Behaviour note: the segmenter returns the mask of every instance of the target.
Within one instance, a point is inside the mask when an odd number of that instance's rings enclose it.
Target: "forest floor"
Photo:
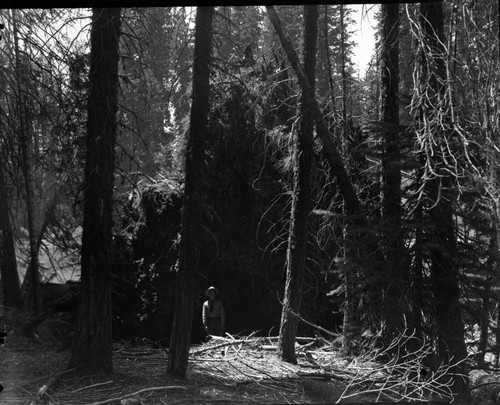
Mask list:
[[[276,354],[275,343],[266,338],[236,338],[230,337],[213,339],[206,343],[192,347],[190,353],[188,376],[187,380],[178,380],[166,374],[168,352],[158,346],[115,343],[113,353],[114,372],[110,374],[83,376],[67,368],[69,350],[60,348],[56,345],[19,337],[10,339],[0,349],[0,383],[5,387],[0,396],[0,405],[52,404],[57,405],[153,404],[303,404],[333,402],[339,398],[344,391],[351,366],[337,356],[336,352],[315,347],[310,344],[298,348],[298,364],[294,365],[281,361]]]

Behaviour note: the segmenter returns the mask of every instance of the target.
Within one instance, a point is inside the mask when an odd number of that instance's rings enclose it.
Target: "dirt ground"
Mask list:
[[[5,387],[0,396],[0,405],[57,404],[65,405],[132,404],[286,404],[322,403],[325,398],[340,395],[343,386],[318,374],[319,369],[311,354],[299,353],[299,365],[293,365],[280,361],[271,345],[259,339],[236,339],[214,340],[191,349],[188,378],[180,381],[166,374],[167,352],[160,348],[154,348],[149,345],[133,345],[125,342],[115,344],[113,356],[114,370],[113,374],[85,376],[76,374],[74,370],[67,370],[69,351],[56,345],[25,338],[11,338],[0,350],[0,383]],[[315,381],[324,385],[321,390],[315,390]],[[330,390],[325,397],[324,388],[325,380]]]
[[[348,359],[341,357],[335,344],[319,338],[301,338],[296,347],[298,364],[286,363],[278,357],[276,347],[277,337],[241,337],[226,336],[211,339],[206,343],[191,346],[187,379],[179,380],[166,373],[169,351],[152,342],[118,342],[113,345],[113,374],[82,375],[68,368],[70,354],[68,342],[48,333],[39,335],[39,340],[11,336],[0,349],[0,383],[5,387],[0,396],[0,405],[148,405],[159,404],[256,405],[313,404],[343,402],[371,403],[382,401],[431,401],[435,404],[448,404],[450,399],[450,385],[442,383],[448,369],[445,365],[424,377],[415,369],[420,365],[421,351],[416,351],[415,356],[383,363],[378,362],[370,350],[366,355]],[[474,392],[474,405],[491,402],[492,393]],[[485,380],[474,379],[478,387],[490,387],[489,373],[479,376]]]

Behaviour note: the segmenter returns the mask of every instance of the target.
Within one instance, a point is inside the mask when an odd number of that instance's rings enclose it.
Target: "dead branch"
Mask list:
[[[77,393],[75,392],[80,392],[80,391],[92,388],[94,388],[98,387],[112,383],[114,382],[112,380],[106,382],[98,383],[83,387],[77,389],[73,391],[72,390],[72,394]]]
[[[289,312],[294,315],[296,317],[301,321],[314,328],[326,334],[335,338],[338,338],[340,335],[337,333],[332,332],[327,330],[328,329],[323,328],[320,326],[314,324],[304,319],[304,318],[292,311]]]
[[[240,344],[247,344],[256,343],[256,339],[240,339],[238,340],[228,341],[212,346],[201,349],[190,353],[190,356],[196,356],[202,353],[208,352],[209,351],[218,349],[229,346],[232,346]]]
[[[424,377],[418,371],[423,368],[422,363],[431,355],[433,350],[432,345],[426,342],[421,342],[419,347],[411,351],[408,350],[409,342],[415,339],[414,335],[403,334],[392,341],[387,348],[381,349],[374,345],[367,352],[356,360],[371,366],[367,367],[360,367],[356,364],[351,364],[345,368],[355,371],[340,397],[343,400],[363,394],[377,395],[377,402],[383,399],[389,399],[395,401],[425,400],[430,396],[441,399],[447,400],[451,398],[451,385],[450,370],[458,364],[451,359],[449,363],[437,365],[433,371]],[[379,359],[387,358],[391,360],[379,363]]]

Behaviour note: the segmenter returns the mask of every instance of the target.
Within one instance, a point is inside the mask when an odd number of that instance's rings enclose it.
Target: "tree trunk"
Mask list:
[[[435,178],[430,186],[433,201],[438,201],[434,208],[429,211],[434,228],[434,242],[436,247],[431,252],[431,269],[434,293],[436,313],[436,320],[438,339],[438,351],[440,359],[445,363],[449,362],[452,366],[450,370],[450,375],[453,379],[453,393],[457,395],[454,403],[464,405],[470,404],[470,395],[466,378],[467,372],[467,365],[464,360],[468,357],[464,341],[464,326],[461,315],[458,267],[454,260],[456,253],[455,231],[452,205],[449,190],[452,186],[450,178],[442,171],[438,171],[445,177],[440,180]]]
[[[17,91],[19,114],[19,123],[18,134],[22,157],[22,164],[25,183],[26,204],[28,221],[30,260],[26,274],[27,284],[27,288],[25,292],[25,306],[28,311],[32,311],[36,318],[41,312],[41,298],[39,268],[38,250],[36,246],[37,234],[36,226],[35,183],[33,161],[33,148],[31,135],[29,128],[27,109],[26,92],[24,88],[25,77],[23,76],[19,44],[17,18],[17,11],[12,9],[12,21],[14,40],[15,62],[15,73],[17,85]]]
[[[330,97],[332,105],[332,115],[334,120],[336,121],[336,107],[335,92],[335,88],[333,78],[333,72],[330,54],[330,50],[329,46],[328,35],[329,30],[328,23],[328,4],[324,4],[324,31],[323,35],[325,39],[325,51],[328,69],[328,78],[330,93]]]
[[[414,247],[414,263],[412,275],[411,304],[411,317],[410,319],[411,327],[415,332],[415,336],[418,340],[423,338],[423,318],[422,316],[424,304],[424,260],[423,243],[424,245],[423,218],[422,207],[420,203],[415,209],[414,217],[416,225]]]
[[[331,177],[336,180],[339,189],[343,197],[345,210],[349,217],[349,227],[348,234],[354,229],[366,225],[366,219],[362,214],[361,204],[356,194],[346,170],[341,156],[335,145],[333,138],[330,133],[323,114],[316,99],[315,94],[301,65],[291,42],[283,30],[281,22],[273,6],[266,6],[269,18],[274,27],[289,61],[297,76],[302,93],[302,101],[310,109],[315,121],[317,132],[323,143],[323,152],[329,164]],[[344,307],[344,339],[348,351],[350,351],[352,340],[360,333],[359,322],[357,314],[360,298],[355,289],[360,276],[360,271],[357,267],[354,258],[360,256],[359,245],[349,255],[350,262],[345,277],[346,293]],[[363,235],[355,235],[352,240],[359,241]]]
[[[459,278],[458,266],[455,262],[456,252],[456,241],[453,204],[454,198],[455,176],[447,165],[447,159],[450,159],[447,136],[451,133],[451,129],[436,124],[425,128],[425,134],[436,147],[434,156],[430,156],[428,164],[436,174],[426,181],[432,206],[429,210],[433,230],[430,236],[433,248],[431,250],[431,270],[435,302],[438,349],[439,356],[442,362],[451,364],[449,377],[453,382],[454,403],[465,405],[470,403],[470,393],[468,387],[466,359],[467,355],[464,339],[464,326],[461,316]],[[448,111],[443,111],[447,106],[443,104],[446,82],[444,23],[443,7],[442,3],[421,3],[420,25],[423,34],[422,73],[422,86],[427,90],[424,94],[426,98],[422,105],[422,113],[425,123],[446,122],[442,115],[447,115]]]
[[[496,301],[496,326],[494,329],[495,342],[494,349],[495,360],[494,364],[497,369],[500,365],[500,298],[498,292],[494,297]],[[492,222],[495,224],[494,227],[495,228],[493,232],[495,233],[493,237],[495,241],[496,249],[498,252],[500,249],[500,230],[496,219]],[[491,250],[495,249],[494,245]]]
[[[485,359],[486,354],[488,349],[488,344],[490,335],[489,330],[490,330],[489,313],[490,302],[491,292],[491,286],[493,282],[492,277],[488,276],[482,291],[482,296],[481,301],[482,305],[481,307],[479,323],[480,329],[480,335],[478,345],[477,356],[478,354],[477,360],[478,366],[482,368],[486,368],[487,366]],[[492,269],[487,269],[490,271]]]
[[[9,193],[6,187],[3,171],[3,162],[0,160],[0,252],[0,279],[2,291],[2,295],[0,303],[5,306],[21,309],[22,305],[22,301],[20,291],[20,285],[15,252],[13,235],[11,225],[9,203]]]
[[[339,5],[340,17],[340,43],[341,63],[342,93],[342,99],[341,112],[342,116],[341,133],[341,137],[340,141],[341,147],[341,154],[345,159],[349,154],[348,148],[349,140],[348,142],[347,101],[348,85],[347,81],[345,39],[345,5]]]
[[[81,261],[81,298],[77,330],[73,344],[70,366],[88,371],[105,372],[112,372],[112,344],[111,325],[112,321],[111,290],[111,270],[112,224],[117,103],[119,43],[121,21],[121,8],[94,8],[92,12],[91,45],[88,106],[86,160],[85,167],[84,210]]]
[[[314,120],[313,115],[305,100],[301,99],[301,125],[297,135],[296,146],[294,150],[294,190],[292,203],[287,255],[287,270],[286,283],[278,345],[278,350],[283,360],[296,364],[295,343],[298,324],[298,318],[291,313],[299,314],[301,303],[302,287],[307,255],[307,247],[308,231],[307,220],[311,210],[311,175],[314,139],[313,135],[314,127]],[[318,5],[304,7],[304,71],[314,92],[315,82]]]
[[[212,23],[214,11],[214,7],[198,7],[195,24],[195,38],[193,76],[193,89],[190,122],[185,160],[185,183],[181,225],[181,237],[179,259],[179,267],[176,280],[176,287],[175,310],[171,338],[169,362],[167,371],[180,378],[185,378],[187,373],[189,350],[190,345],[196,282],[199,264],[200,231],[202,220],[205,160],[204,155],[209,109],[209,86],[210,64],[212,34],[213,30]]]
[[[383,125],[382,184],[381,190],[382,198],[382,218],[384,235],[385,253],[384,267],[386,271],[383,275],[383,287],[384,291],[382,316],[386,326],[383,337],[386,343],[391,342],[396,335],[403,332],[405,311],[403,300],[403,292],[408,283],[408,277],[402,264],[404,255],[401,220],[401,180],[399,138],[399,3],[394,3],[381,4],[381,27],[380,70],[381,74],[380,93],[380,120]],[[393,309],[400,308],[399,312]]]
[[[311,110],[317,127],[317,131],[323,143],[323,150],[330,166],[331,176],[336,179],[341,193],[345,201],[347,214],[355,217],[354,220],[359,223],[364,223],[366,219],[362,218],[361,205],[346,170],[341,156],[334,143],[323,114],[315,97],[314,92],[301,65],[298,57],[289,38],[285,34],[280,20],[273,6],[266,6],[267,11],[269,18],[275,29],[280,39],[281,44],[287,55],[289,61],[297,76],[299,85],[301,89],[303,100]]]
[[[361,271],[355,263],[360,254],[357,244],[358,237],[349,231],[349,224],[347,224],[344,232],[345,260],[348,265],[344,270],[344,283],[345,287],[344,304],[343,334],[342,345],[342,353],[347,356],[351,355],[354,349],[356,340],[362,332],[360,300]],[[340,29],[340,64],[341,86],[341,110],[340,133],[339,143],[341,148],[340,153],[349,168],[349,131],[347,107],[347,103],[348,87],[346,65],[345,20],[345,5],[339,5]],[[345,200],[343,210],[348,214],[348,208]]]

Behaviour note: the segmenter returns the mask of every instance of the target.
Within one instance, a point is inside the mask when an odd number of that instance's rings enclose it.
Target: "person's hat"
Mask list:
[[[214,292],[214,293],[216,296],[219,292],[220,291],[216,288],[212,286],[210,287],[205,291],[205,295],[208,296],[209,294],[209,292]]]

